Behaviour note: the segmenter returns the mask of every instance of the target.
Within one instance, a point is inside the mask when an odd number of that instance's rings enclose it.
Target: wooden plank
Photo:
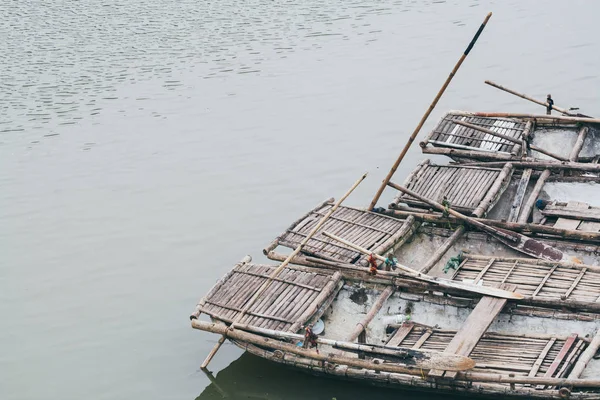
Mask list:
[[[582,221],[578,228],[578,230],[589,232],[600,232],[600,222],[584,221]]]
[[[567,355],[569,351],[574,344],[578,336],[577,334],[571,334],[567,339],[556,357],[544,375],[544,377],[548,378],[553,376],[561,362]],[[539,385],[535,388],[539,390],[544,389],[545,385]]]
[[[555,228],[559,229],[576,230],[579,226],[581,222],[580,220],[574,219],[562,218],[558,218],[556,222],[553,226]]]
[[[585,341],[581,340],[578,340],[566,359],[565,360],[562,367],[556,375],[557,378],[562,378],[577,358],[579,355],[583,346],[585,345]]]
[[[557,339],[554,337],[550,339],[549,339],[539,356],[533,365],[528,375],[530,377],[535,377],[552,346],[553,346]]]
[[[504,277],[500,283],[500,284],[504,284],[507,280],[513,271],[517,266],[518,265],[518,261],[515,261],[511,268],[509,270]]]
[[[529,183],[533,169],[524,169],[523,173],[519,182],[515,196],[513,200],[510,213],[508,218],[508,222],[516,222],[520,213],[521,208],[526,192],[527,187]]]
[[[417,341],[413,346],[412,349],[419,349],[426,341],[432,334],[434,332],[430,329],[429,329],[424,332],[424,333]]]
[[[547,205],[545,209],[539,211],[545,216],[550,216],[567,218],[590,221],[600,222],[600,208],[591,208],[583,210],[581,209],[572,209],[565,206]]]
[[[415,324],[411,323],[406,323],[398,329],[392,338],[388,341],[387,346],[398,347],[409,334],[412,330]]]
[[[492,258],[488,263],[479,273],[476,277],[473,282],[473,284],[477,284],[483,277],[488,270],[493,264],[495,262],[495,258]]]
[[[575,279],[570,287],[567,291],[564,296],[565,301],[576,287],[583,277],[587,271],[587,269],[585,266],[578,275],[576,279]]]
[[[507,299],[493,298],[495,297],[483,296],[460,329],[452,339],[444,351],[446,353],[468,356],[473,350],[493,321],[507,303]],[[443,377],[446,371],[446,377],[453,379],[457,376],[452,371],[435,370],[431,370],[428,376],[439,377]],[[500,286],[501,289],[512,291],[516,288],[516,285],[509,285],[505,284]]]
[[[547,281],[554,272],[557,269],[558,265],[554,265],[549,271],[535,290],[531,297],[535,297],[540,291],[543,287]]]

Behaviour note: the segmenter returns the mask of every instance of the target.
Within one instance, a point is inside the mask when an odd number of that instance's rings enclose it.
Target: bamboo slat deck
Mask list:
[[[500,373],[505,375],[511,373],[517,376],[542,377],[565,377],[587,345],[587,341],[572,335],[557,336],[551,335],[528,335],[524,337],[520,335],[511,335],[502,333],[486,332],[469,355],[477,363],[472,372]],[[399,347],[418,348],[426,350],[444,351],[458,332],[448,330],[434,329],[413,324],[406,324],[391,335],[386,345]]]
[[[348,207],[340,206],[333,214],[318,233],[309,241],[302,251],[307,254],[314,255],[326,259],[351,263],[356,263],[364,257],[361,253],[342,245],[338,242],[323,235],[322,232],[328,232],[341,237],[381,255],[395,244],[398,239],[398,235],[402,234],[405,221],[393,218],[380,214]],[[331,205],[327,204],[313,210],[304,218],[290,227],[278,239],[279,245],[291,248],[295,248],[306,236],[322,216],[330,209]]]
[[[329,298],[335,296],[335,290],[328,294],[328,288],[338,285],[341,279],[339,275],[327,270],[316,272],[308,272],[290,267],[284,269],[269,288],[258,299],[250,308],[247,313],[238,323],[259,327],[287,331],[293,326],[300,326],[310,319],[311,315],[306,315],[311,308],[318,308],[321,303],[326,303]],[[207,296],[201,311],[217,319],[227,322],[233,321],[256,291],[268,278],[277,266],[246,263],[237,265]],[[320,294],[326,295],[326,300]]]
[[[548,263],[541,264],[534,261],[529,262],[523,259],[502,258],[498,260],[492,257],[488,259],[482,258],[475,259],[467,257],[454,273],[453,279],[459,281],[464,279],[482,281],[485,286],[492,286],[503,283],[515,284],[517,292],[529,298],[560,301],[575,301],[591,303],[600,302],[600,272],[597,267],[571,265],[571,266]]]
[[[460,212],[469,214],[478,207],[501,173],[501,169],[490,168],[464,167],[453,165],[442,166],[433,164],[423,164],[405,181],[403,186],[424,197],[441,203],[445,195],[453,208]],[[430,208],[426,204],[405,194],[401,193],[396,196],[392,204],[397,205],[402,202],[412,206]]]
[[[491,152],[496,152],[513,153],[513,151],[520,151],[520,145],[508,141],[474,129],[458,125],[452,122],[457,120],[473,124],[516,139],[521,140],[527,126],[526,122],[518,119],[500,118],[477,117],[460,112],[448,112],[440,121],[428,136],[425,143],[429,143],[436,147],[444,147]]]

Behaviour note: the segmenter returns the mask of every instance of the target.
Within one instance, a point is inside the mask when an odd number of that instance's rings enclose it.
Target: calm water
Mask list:
[[[590,115],[600,110],[600,44],[596,27],[600,4],[594,1],[420,1],[290,0],[286,1],[96,0],[4,0],[0,6],[0,384],[1,399],[167,399],[222,398],[198,367],[217,337],[191,330],[187,316],[200,296],[237,261],[248,253],[261,262],[260,249],[297,217],[325,198],[341,195],[364,170],[371,174],[348,202],[364,206],[487,12],[494,11],[490,24],[425,127],[427,131],[446,109],[540,112],[544,110],[482,84],[488,78],[540,98],[551,92],[558,106],[578,106]],[[243,397],[258,395],[268,399],[397,398],[398,393],[310,377],[263,362],[225,344],[211,365],[221,389]],[[399,182],[421,157],[416,145],[396,175]],[[381,205],[393,195],[387,191]]]

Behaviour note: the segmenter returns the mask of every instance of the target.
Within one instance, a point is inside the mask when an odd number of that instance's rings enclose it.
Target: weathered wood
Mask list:
[[[288,343],[253,333],[259,330],[264,335],[268,330],[242,325],[237,329],[231,330],[224,324],[213,323],[197,320],[192,320],[192,328],[223,335],[231,339],[239,340],[260,346],[287,352],[311,359],[379,371],[398,373],[407,373],[421,368],[428,369],[439,363],[447,364],[457,370],[466,370],[471,368],[476,364],[467,357],[459,357],[448,355],[440,355],[435,352],[419,350],[391,348],[378,347],[371,345],[365,345],[341,342],[318,338],[317,342],[341,348],[396,356],[404,361],[403,363],[379,363],[372,361],[362,360],[341,355],[330,354],[326,355],[313,350],[307,349]],[[303,335],[288,334],[284,336],[278,331],[270,331],[271,336],[297,340],[303,340]]]
[[[381,293],[367,314],[362,321],[358,323],[352,332],[345,341],[351,342],[355,341],[358,336],[364,331],[375,316],[381,309],[387,300],[392,294],[394,291],[394,286],[387,286]]]
[[[558,266],[559,265],[554,265],[548,272],[541,282],[538,286],[533,293],[531,297],[534,297],[539,293],[550,277],[555,271]]]
[[[550,170],[545,169],[538,179],[528,199],[522,209],[517,222],[520,223],[527,223],[536,201],[547,179],[550,175]]]
[[[390,339],[386,345],[392,347],[398,347],[403,341],[411,332],[415,325],[412,323],[404,323],[401,327],[400,326]]]
[[[444,351],[444,353],[455,354],[467,356],[471,353],[498,314],[499,314],[506,304],[507,300],[487,296],[483,296],[473,311],[453,338]],[[440,369],[430,370],[428,376],[439,377],[444,376],[444,370]],[[504,284],[503,288],[513,292],[517,285],[508,285]],[[446,377],[454,379],[455,375],[446,373]]]
[[[434,253],[426,262],[420,270],[421,273],[427,274],[456,242],[462,237],[465,231],[465,227],[461,225],[455,229],[451,236],[445,240],[442,246],[438,247]]]
[[[566,254],[558,249],[537,240],[525,236],[515,232],[494,228],[486,224],[464,215],[450,208],[446,208],[448,213],[481,230],[490,234],[508,246],[518,251],[537,258],[541,258],[556,261],[577,261],[577,259]],[[441,204],[426,198],[408,189],[395,184],[389,181],[388,185],[399,190],[424,202],[441,211],[445,209]]]
[[[520,232],[524,234],[533,233],[538,233],[556,236],[567,239],[571,239],[587,241],[600,241],[600,233],[596,232],[581,231],[561,229],[555,228],[550,226],[526,223],[526,224],[506,222],[486,219],[472,218],[475,220],[493,226],[513,231]],[[462,222],[456,218],[451,216],[446,219],[439,214],[419,212],[417,211],[395,210],[387,210],[386,214],[404,218],[412,214],[417,220],[442,224],[454,224]]]
[[[314,314],[315,314],[322,304],[327,299],[331,297],[336,289],[339,290],[338,283],[342,277],[341,272],[336,272],[331,278],[319,295],[313,302],[290,328],[289,330],[292,332],[297,332],[310,318]]]
[[[521,208],[526,192],[529,181],[533,170],[531,169],[524,170],[519,182],[516,193],[513,200],[510,213],[508,218],[508,222],[516,222],[520,213]]]
[[[568,299],[568,298],[572,292],[577,286],[587,271],[587,267],[583,267],[581,271],[571,285],[567,291],[564,296],[564,299]]]
[[[488,270],[493,264],[495,262],[495,258],[491,258],[493,259],[490,259],[486,266],[481,270],[475,278],[473,282],[473,284],[477,284],[483,277]]]
[[[440,287],[449,288],[453,288],[475,293],[511,299],[521,299],[524,297],[517,293],[499,289],[487,287],[483,287],[460,283],[426,275],[408,267],[398,264],[397,267],[409,276],[415,279],[439,285]],[[327,232],[323,232],[324,235],[340,242],[365,254],[372,254],[370,251],[329,233]],[[374,254],[375,257],[382,261],[386,259],[378,255]]]
[[[589,130],[590,129],[586,126],[585,126],[581,128],[580,129],[577,140],[569,156],[569,160],[573,162],[577,162],[579,154],[584,144],[585,139]]]
[[[575,171],[600,172],[600,164],[593,163],[569,162],[536,161],[511,161],[511,162],[515,168],[530,168],[538,170],[543,170],[547,169],[551,170],[562,171],[570,170]],[[504,165],[504,162],[494,161],[489,162],[471,162],[464,164],[465,166],[476,167],[480,166],[495,167],[500,167]]]
[[[548,205],[544,210],[540,210],[543,215],[547,216],[567,218],[578,220],[584,220],[596,222],[600,222],[600,208],[591,208],[586,210],[578,209],[574,209],[567,207],[552,205]]]
[[[427,146],[427,142],[421,142],[422,152],[428,154],[445,155],[452,158],[471,160],[479,160],[487,162],[492,161],[504,162],[508,161],[517,160],[521,158],[509,153],[499,152],[493,152],[477,150],[463,150],[454,148],[434,147]]]
[[[545,378],[552,378],[552,377],[558,368],[563,359],[567,354],[571,348],[574,344],[578,336],[577,334],[571,334],[565,342],[562,347],[560,351],[553,361],[544,375]],[[543,389],[545,385],[541,384],[536,387],[536,389]]]
[[[330,198],[320,203],[314,208],[306,213],[291,224],[292,228],[298,225],[302,221],[308,217],[312,213],[321,209],[325,206],[329,204],[333,205],[335,198]],[[279,244],[280,237],[278,236],[266,247],[263,250],[263,254],[266,255],[271,251],[275,249]]]
[[[200,316],[202,308],[205,304],[207,299],[219,289],[235,272],[235,267],[221,278],[217,282],[211,289],[206,296],[199,301],[194,311],[189,316],[190,320],[196,319]],[[247,254],[237,265],[236,267],[240,266],[239,267],[252,261],[252,258]]]
[[[297,255],[308,242],[324,224],[331,215],[336,211],[339,206],[354,190],[366,177],[368,173],[366,173],[361,176],[343,196],[336,202],[325,216],[323,216],[301,243],[272,273],[270,277],[277,277],[289,263],[292,258]],[[244,315],[265,290],[270,286],[273,281],[270,279],[265,281],[252,297],[245,305],[241,312],[237,315],[230,329],[233,329],[236,323],[242,319]],[[224,335],[218,342],[201,365],[201,368],[206,368],[224,341],[225,337]]]
[[[499,89],[506,92],[530,101],[534,103],[538,104],[544,107],[548,107],[548,103],[537,100],[525,94],[520,93],[488,80],[484,82],[489,85]],[[577,116],[577,113],[572,113],[568,110],[557,106],[552,104],[552,109],[557,111],[565,115],[570,116]]]
[[[489,117],[496,118],[494,117],[509,118],[528,118],[537,120],[539,124],[539,122],[547,121],[558,122],[577,123],[596,124],[600,124],[600,119],[581,117],[562,116],[519,113],[493,112],[493,113],[480,112],[476,112],[472,115],[483,117]]]
[[[473,216],[478,217],[482,217],[495,205],[501,194],[509,183],[514,170],[512,163],[507,163],[503,168],[485,197],[483,199],[478,206],[472,213]]]
[[[391,284],[408,292],[413,293],[423,291],[440,291],[442,285],[404,276],[396,272],[379,271],[375,276],[369,274],[367,269],[348,264],[338,263],[326,263],[322,260],[311,257],[298,257],[294,257],[294,263],[317,268],[324,268],[337,270],[343,273],[344,279],[363,283],[384,284]],[[585,301],[573,300],[565,301],[561,299],[548,299],[541,297],[532,298],[523,296],[519,303],[519,307],[510,311],[516,315],[537,316],[558,319],[593,321],[596,317],[580,314],[583,312],[600,313],[600,303]],[[455,296],[466,297],[474,297],[474,292],[466,291],[459,287],[443,287],[444,293]],[[448,304],[460,306],[460,304],[452,302],[447,298],[439,299],[432,297],[426,301],[442,304]],[[269,258],[277,260],[285,259],[285,256],[270,252]],[[543,310],[526,306],[549,308],[553,310]],[[512,259],[532,261],[535,265],[536,259]],[[570,310],[576,312],[564,312],[564,310]],[[560,263],[565,266],[571,263]],[[595,267],[585,266],[589,268]]]
[[[479,29],[471,41],[469,45],[455,66],[425,113],[422,117],[417,126],[409,138],[401,153],[395,162],[376,193],[368,208],[371,210],[375,207],[388,182],[390,181],[414,140],[448,86],[472,48],[480,35],[492,14],[490,12],[485,18]]]
[[[585,369],[590,360],[594,357],[600,347],[600,329],[599,329],[592,340],[584,351],[579,357],[573,368],[569,374],[568,379],[575,379],[579,378]]]
[[[547,355],[554,344],[556,342],[557,338],[553,337],[551,338],[550,338],[536,361],[533,365],[528,375],[530,377],[535,377]]]

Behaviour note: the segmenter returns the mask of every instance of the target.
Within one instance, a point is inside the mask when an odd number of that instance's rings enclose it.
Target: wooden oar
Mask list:
[[[364,173],[350,188],[332,207],[320,220],[298,246],[272,273],[268,278],[255,293],[236,317],[231,325],[230,329],[236,328],[235,326],[247,312],[259,297],[272,283],[274,278],[278,276],[290,262],[303,248],[308,242],[312,238],[328,219],[337,209],[340,205],[354,190],[366,177],[368,173]],[[226,339],[226,335],[223,335],[208,355],[202,364],[200,368],[206,368],[214,356]]]
[[[376,205],[387,184],[391,179],[413,142],[436,105],[467,56],[475,44],[491,16],[492,15],[491,11],[485,18],[475,35],[446,80],[420,121],[405,145],[401,153],[393,165],[387,176],[385,178],[370,204],[368,209],[372,210]]]
[[[345,365],[373,370],[400,373],[405,373],[411,370],[430,369],[442,367],[447,370],[462,371],[471,369],[475,366],[475,362],[467,357],[440,353],[432,351],[359,344],[321,338],[315,339],[318,343],[353,352],[361,352],[368,353],[378,358],[393,360],[393,363],[385,363],[363,360],[345,355],[336,355],[332,353],[320,352],[303,348],[296,345],[272,338],[291,340],[305,340],[303,335],[289,333],[244,325],[239,325],[237,330],[231,331],[223,324],[219,324],[202,321],[196,319],[191,321],[193,328],[209,332],[226,335],[239,342],[245,342],[298,355],[304,357]]]
[[[511,231],[499,228],[494,228],[472,218],[464,215],[450,208],[447,209],[448,214],[452,215],[461,220],[471,225],[492,235],[510,247],[518,251],[533,257],[553,261],[560,261],[582,263],[579,259],[568,255],[553,247],[524,235]],[[426,198],[413,191],[391,182],[388,185],[408,195],[426,203],[440,211],[444,211],[445,207],[441,204]]]
[[[538,100],[527,95],[522,93],[517,92],[513,90],[488,80],[486,80],[485,83],[491,86],[506,92],[540,105],[547,108],[549,103]],[[576,113],[572,113],[568,110],[554,105],[553,104],[552,109],[557,111],[563,114],[568,116],[583,117],[589,117],[582,114]]]
[[[525,298],[521,294],[497,288],[473,285],[430,276],[403,265],[397,263],[397,267],[403,271],[407,275],[418,280],[436,284],[443,288],[450,288],[463,290],[468,292],[477,293],[488,296],[517,300]],[[337,236],[328,232],[323,232],[323,235],[339,242],[366,255],[373,254],[379,261],[385,261],[385,258],[362,247]]]

